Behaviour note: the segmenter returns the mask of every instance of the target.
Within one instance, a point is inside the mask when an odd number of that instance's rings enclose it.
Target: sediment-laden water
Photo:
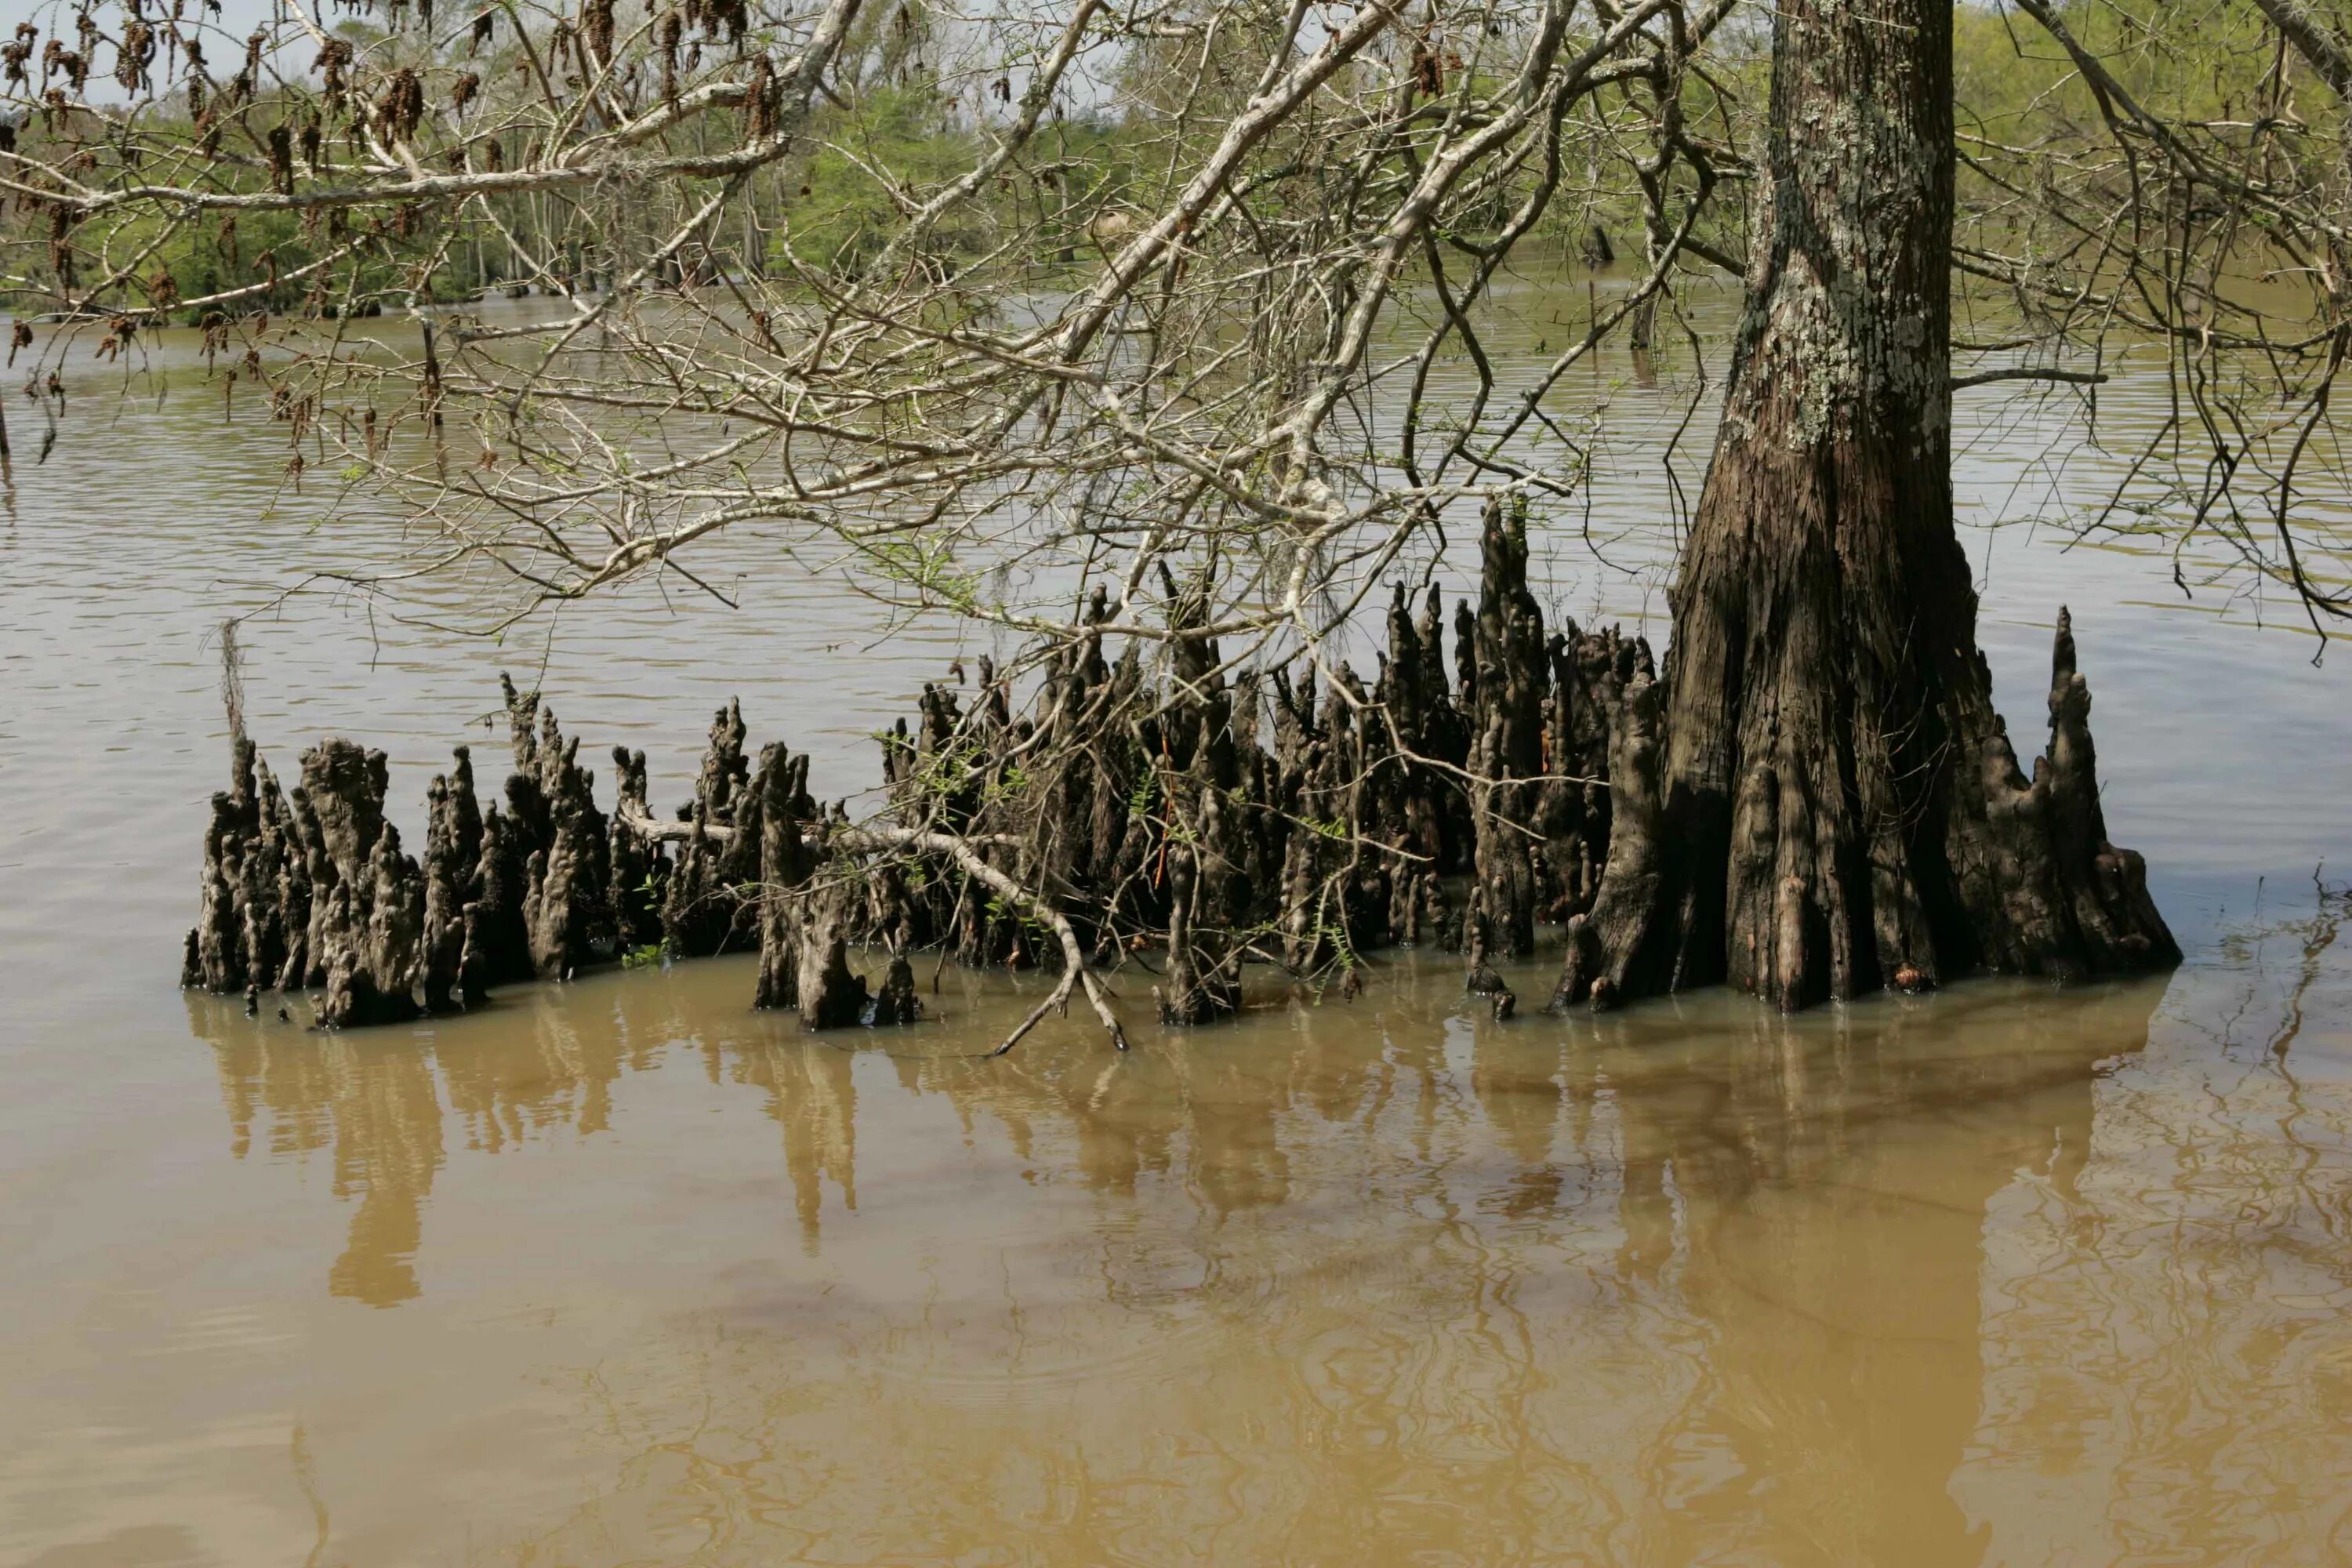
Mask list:
[[[18,480],[0,545],[0,1562],[58,1564],[1176,1562],[2326,1562],[2352,1546],[2352,687],[2257,595],[2182,597],[2166,546],[2082,547],[2035,517],[2095,494],[2104,465],[2048,406],[1970,392],[1958,483],[1972,532],[1996,686],[2021,739],[2036,737],[2055,605],[2074,605],[2115,837],[2138,849],[2189,962],[2168,981],[2066,991],[1995,981],[1781,1019],[1720,994],[1577,1019],[1494,1023],[1463,1003],[1455,959],[1390,953],[1353,1003],[1259,986],[1237,1024],[1183,1035],[1148,1027],[1149,974],[1118,975],[1137,1049],[1118,1058],[1081,1017],[982,1060],[1045,981],[942,972],[926,1025],[814,1039],[750,1008],[750,962],[731,958],[506,990],[479,1016],[330,1037],[173,988],[207,800],[227,767],[212,629],[318,566],[389,561],[401,540],[314,469],[296,494],[261,405],[223,411],[175,341],[160,380],[93,365],[47,463],[13,401]],[[682,798],[711,708],[740,693],[754,736],[812,750],[823,795],[873,783],[876,729],[969,645],[943,626],[880,632],[870,606],[750,534],[705,558],[740,592],[740,612],[649,587],[490,646],[401,621],[395,606],[313,591],[246,625],[248,724],[278,759],[331,731],[387,747],[404,828],[454,742],[488,742],[500,667],[534,678],[587,747],[644,746],[665,807]],[[1613,434],[1587,517],[1557,517],[1537,543],[1546,605],[1587,619],[1657,614],[1673,516],[1656,455],[1691,389],[1609,366],[1582,392]],[[2112,448],[2134,427],[2131,383],[2102,392]]]

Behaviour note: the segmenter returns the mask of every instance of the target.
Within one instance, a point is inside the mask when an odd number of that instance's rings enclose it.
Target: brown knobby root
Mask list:
[[[1237,957],[1230,953],[1211,957],[1202,952],[1192,924],[1198,893],[1198,876],[1188,853],[1171,856],[1171,910],[1164,982],[1152,987],[1157,1013],[1162,1025],[1180,1026],[1198,1026],[1234,1016],[1240,1009],[1241,996]]]
[[[864,1022],[875,1027],[885,1027],[914,1023],[921,1018],[923,1011],[911,963],[903,947],[893,947],[882,984],[877,991]]]
[[[425,887],[422,869],[402,851],[398,829],[383,816],[389,765],[382,751],[363,752],[351,742],[331,739],[304,755],[297,818],[305,824],[313,891],[309,944],[312,965],[323,970],[326,994],[319,1017],[326,1027],[405,1022],[421,1011],[413,993],[425,934]]]
[[[762,751],[756,791],[761,803],[759,870],[761,886],[758,904],[760,965],[754,1005],[759,1009],[797,1009],[800,996],[799,923],[795,917],[795,902],[811,874],[811,859],[799,830],[802,815],[795,803],[803,796],[807,758],[792,758],[782,744],[772,744]],[[698,814],[696,844],[707,838],[707,808]],[[659,843],[650,823],[637,828],[649,843]],[[636,827],[642,820],[625,815],[622,820]]]
[[[842,1028],[862,1022],[869,1002],[866,980],[848,968],[845,889],[835,887],[821,889],[796,901],[793,942],[798,961],[798,1009],[803,1026],[810,1030]]]
[[[1362,953],[1402,942],[1464,952],[1466,990],[1499,1018],[1517,1007],[1496,967],[1564,920],[1567,949],[1553,1005],[1601,1005],[1726,979],[1790,1006],[1878,984],[1916,991],[1977,967],[2072,976],[2168,963],[2176,952],[2147,897],[2140,862],[2105,841],[2082,682],[2062,625],[2048,757],[2025,780],[1991,711],[1979,660],[1963,661],[1925,767],[1887,784],[1893,723],[1861,709],[1836,743],[1853,748],[1858,792],[1826,789],[1792,697],[1719,749],[1738,788],[1679,784],[1666,731],[1677,673],[1616,633],[1547,632],[1526,590],[1524,520],[1499,506],[1486,513],[1481,596],[1458,616],[1456,680],[1446,679],[1437,594],[1416,618],[1402,584],[1388,612],[1389,647],[1370,687],[1347,666],[1227,672],[1211,637],[1179,643],[1154,686],[1134,645],[1113,665],[1091,629],[1037,656],[1026,707],[987,658],[967,692],[935,684],[883,742],[884,805],[860,823],[810,795],[808,758],[769,744],[751,766],[740,708],[717,712],[690,799],[671,820],[653,815],[644,753],[615,750],[613,812],[540,697],[505,689],[514,763],[499,803],[480,805],[468,752],[430,784],[421,865],[384,819],[383,756],[332,740],[305,756],[303,786],[283,795],[241,728],[233,735],[231,788],[215,798],[184,982],[233,995],[251,985],[327,988],[322,1020],[336,1026],[479,1006],[498,984],[565,978],[597,962],[757,950],[756,1007],[798,1010],[812,1027],[907,1023],[919,1015],[908,951],[929,947],[965,964],[1058,969],[1046,997],[1002,1043],[1008,1049],[1080,991],[1116,1046],[1126,1040],[1103,971],[1157,950],[1156,1014],[1171,1026],[1206,1025],[1241,1008],[1244,964],[1271,963],[1355,995]],[[879,977],[852,969],[857,949],[888,953]],[[1200,605],[1171,589],[1180,628]]]
[[[2155,971],[2178,964],[2180,952],[2147,892],[2143,858],[2110,842],[2098,798],[2088,687],[2078,671],[2070,616],[2062,609],[2053,644],[2049,744],[2028,779],[1990,701],[1979,659],[1976,683],[1946,718],[1955,754],[1943,772],[1920,778],[1912,832],[1868,837],[1840,797],[1812,795],[1794,786],[1795,773],[1769,757],[1754,763],[1727,813],[1728,833],[1709,834],[1702,796],[1673,794],[1664,769],[1664,684],[1643,680],[1628,689],[1613,744],[1614,847],[1596,910],[1571,921],[1553,1007],[1598,1006],[1724,979],[1788,1009],[1880,986],[1912,994],[1978,970],[2071,980]],[[1852,846],[1814,860],[1811,846]],[[1729,906],[1716,903],[1728,862]]]

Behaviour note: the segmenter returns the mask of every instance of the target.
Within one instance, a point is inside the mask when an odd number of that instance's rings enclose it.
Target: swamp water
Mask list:
[[[1045,980],[947,973],[922,1026],[814,1038],[750,1009],[751,961],[734,958],[503,991],[487,1013],[415,1027],[326,1037],[173,988],[208,795],[226,777],[214,627],[318,566],[390,561],[402,542],[384,521],[335,521],[332,482],[282,490],[283,435],[250,402],[225,418],[177,340],[120,403],[85,369],[54,455],[37,467],[38,409],[10,393],[18,480],[0,546],[0,1562],[7,1564],[1145,1563],[2313,1563],[2352,1558],[2352,931],[2337,882],[2352,871],[2352,677],[2252,601],[2181,603],[2168,549],[2074,548],[2047,527],[1972,531],[1998,698],[2033,750],[2056,604],[2074,605],[2114,834],[2148,857],[2153,889],[2189,957],[2168,980],[2070,990],[1993,981],[1783,1019],[1717,993],[1593,1017],[1494,1024],[1463,1005],[1453,960],[1389,953],[1356,1003],[1260,990],[1239,1023],[1180,1037],[1146,1026],[1148,975],[1118,977],[1137,1049],[1115,1058],[1081,1014],[982,1060]],[[394,816],[415,838],[425,778],[465,740],[495,779],[497,668],[540,679],[570,732],[647,749],[662,807],[683,795],[709,710],[740,692],[753,735],[814,751],[822,795],[871,783],[876,729],[965,647],[937,627],[879,633],[872,608],[751,533],[701,559],[742,591],[737,613],[646,589],[494,648],[318,591],[247,625],[248,721],[282,773],[318,734],[345,732],[393,753]],[[1622,364],[1582,386],[1618,434],[1580,516],[1537,541],[1550,604],[1589,619],[1658,613],[1668,510],[1655,454],[1690,387],[1618,384]],[[1958,487],[1971,519],[2013,519],[2095,494],[2105,459],[2068,450],[2037,407],[1971,392]],[[1549,989],[1543,962],[1509,975],[1523,997]],[[2129,384],[2102,418],[2131,430]]]

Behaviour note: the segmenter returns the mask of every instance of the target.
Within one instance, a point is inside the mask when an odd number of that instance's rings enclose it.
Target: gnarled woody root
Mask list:
[[[1775,10],[1771,119],[1761,144],[1748,286],[1706,481],[1680,553],[1668,670],[1631,692],[1612,743],[1613,846],[1592,909],[1574,923],[1554,1004],[1617,1000],[1722,982],[1789,1009],[1886,987],[1912,991],[1981,969],[2068,977],[2168,966],[2179,952],[2147,894],[2141,861],[2106,839],[2069,616],[2060,614],[2049,702],[2052,740],[2030,783],[2020,772],[1977,640],[1972,573],[1956,531],[1951,481],[1953,122],[1948,0],[1889,0],[1875,7],[1798,4]],[[1874,105],[1867,136],[1823,132],[1863,102]]]
[[[1826,871],[1811,862],[1812,846],[1841,843],[1855,802],[1811,799],[1781,777],[1779,757],[1754,758],[1727,818],[1732,908],[1718,904],[1725,849],[1704,792],[1672,788],[1662,745],[1667,687],[1645,677],[1629,688],[1612,748],[1615,842],[1595,910],[1572,920],[1553,1005],[1598,1005],[1723,978],[1790,1009],[1820,995],[1852,996],[1867,976],[1890,988],[1916,992],[1967,968],[2073,979],[2170,968],[2180,952],[2147,891],[2143,858],[2109,842],[2098,798],[2086,682],[2078,672],[2070,616],[2062,609],[2054,639],[2049,749],[2026,779],[1999,717],[1990,712],[1981,659],[1943,722],[1958,734],[1954,764],[1914,785],[1934,809],[1913,814],[1906,831],[1886,832],[1874,853],[1829,858]]]
[[[652,812],[644,753],[614,750],[616,808],[598,806],[593,776],[539,697],[506,689],[514,764],[499,804],[479,805],[468,753],[430,786],[423,865],[406,858],[383,814],[383,758],[334,740],[305,754],[302,786],[284,796],[241,731],[233,741],[232,789],[215,798],[185,984],[232,994],[249,985],[326,986],[323,1024],[389,1021],[480,1005],[489,987],[661,948],[677,957],[757,950],[756,1005],[797,1010],[808,1027],[906,1023],[921,1012],[908,952],[941,947],[967,966],[1057,967],[1059,981],[1003,1044],[1009,1048],[1079,990],[1116,1043],[1126,1039],[1103,973],[1153,951],[1158,1016],[1168,1025],[1210,1024],[1240,1007],[1245,963],[1357,981],[1364,953],[1392,943],[1436,944],[1465,953],[1465,985],[1507,1016],[1515,1004],[1494,964],[1531,952],[1539,926],[1566,922],[1570,939],[1555,1006],[1725,979],[1789,1002],[1749,974],[1771,955],[1726,956],[1703,930],[1705,835],[1677,826],[1658,738],[1667,685],[1643,643],[1569,626],[1550,634],[1527,589],[1524,520],[1498,506],[1486,514],[1479,600],[1457,606],[1454,678],[1445,669],[1441,596],[1395,591],[1378,677],[1368,686],[1343,662],[1325,679],[1279,665],[1227,678],[1212,637],[1178,641],[1153,675],[1136,644],[1105,658],[1100,595],[1076,635],[1034,656],[1027,704],[986,658],[970,691],[933,684],[882,742],[887,805],[858,824],[809,795],[807,759],[771,743],[751,765],[739,707],[716,713],[691,799],[667,820]],[[1981,923],[2012,937],[1915,971],[1890,964],[1879,983],[1913,988],[1973,967],[2068,974],[2149,966],[2174,956],[2135,857],[2106,845],[2071,636],[2062,626],[2050,755],[2029,784],[1996,731],[1969,777],[1987,825],[1981,887],[2008,899]],[[1811,803],[1752,779],[1735,818],[1769,860]],[[1787,963],[1810,974],[1817,919],[1800,900],[1790,918]],[[1204,600],[1168,582],[1174,626],[1196,625]],[[890,955],[878,984],[851,966],[861,946]]]

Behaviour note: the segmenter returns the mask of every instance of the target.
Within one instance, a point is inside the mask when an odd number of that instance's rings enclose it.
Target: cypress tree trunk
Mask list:
[[[1575,922],[1554,1005],[1608,1001],[1724,981],[1791,1008],[1887,984],[1913,990],[1979,968],[2071,977],[2177,963],[2179,951],[2146,893],[2141,860],[2105,843],[2086,721],[2089,704],[2062,610],[2052,693],[2052,742],[2031,784],[2019,773],[1974,637],[1976,602],[1954,526],[1950,483],[1949,284],[1954,188],[1950,0],[1783,0],[1775,12],[1772,103],[1748,294],[1717,445],[1675,593],[1673,641],[1663,678],[1632,682],[1612,741],[1612,852],[1591,914]]]

